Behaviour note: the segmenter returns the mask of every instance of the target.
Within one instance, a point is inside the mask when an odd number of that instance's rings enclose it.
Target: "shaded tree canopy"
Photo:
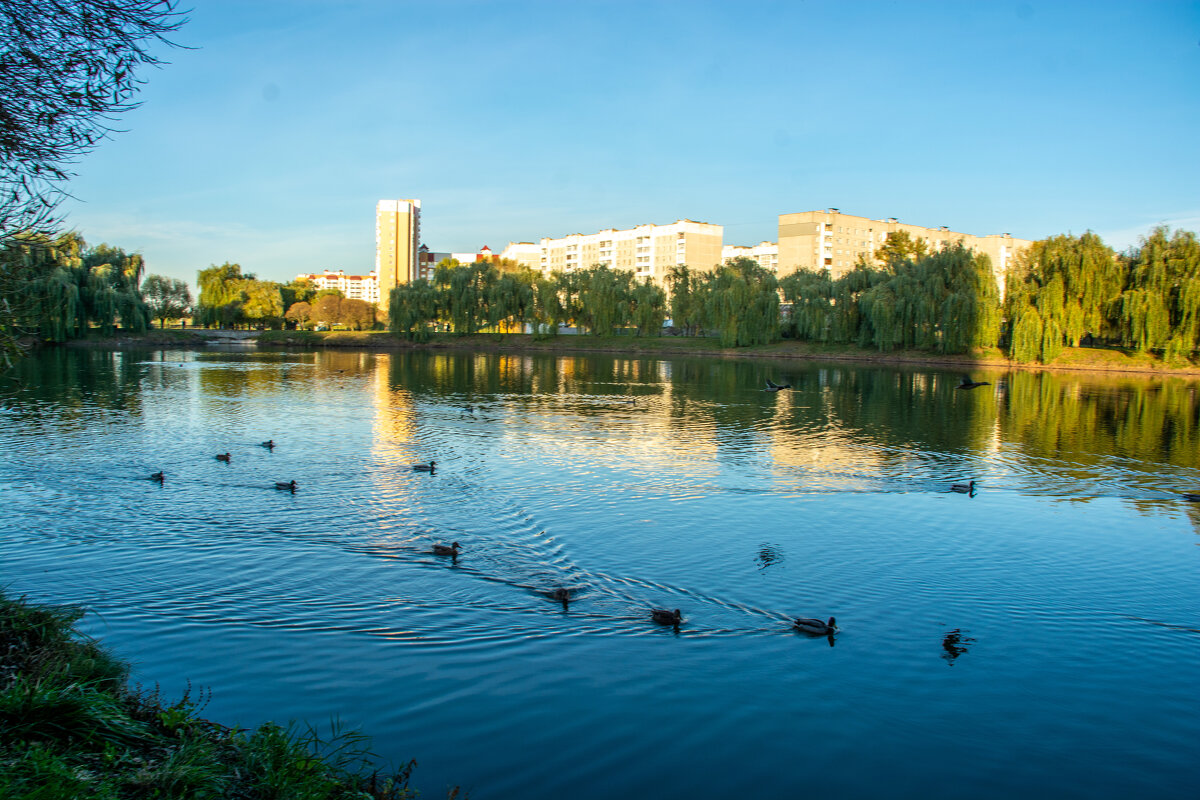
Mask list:
[[[147,49],[154,42],[172,44],[164,37],[185,23],[175,0],[0,0],[0,233],[54,227],[54,209],[64,196],[63,182],[70,177],[65,168],[112,132],[113,117],[137,107],[133,100],[142,82],[135,77],[138,68],[163,63]]]
[[[160,328],[165,326],[165,321],[169,319],[179,319],[186,315],[192,303],[190,290],[186,282],[181,280],[154,274],[147,276],[141,287],[141,292],[153,318],[160,320]]]

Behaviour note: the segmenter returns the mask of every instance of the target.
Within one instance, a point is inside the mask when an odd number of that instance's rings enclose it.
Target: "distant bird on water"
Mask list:
[[[975,481],[973,480],[966,484],[958,483],[953,484],[949,487],[952,492],[969,494],[973,496],[975,492]]]
[[[776,384],[769,379],[767,379],[764,391],[775,392],[786,389],[790,389],[792,388],[791,384]]]
[[[453,542],[451,546],[447,546],[440,544],[434,544],[432,547],[432,553],[436,555],[450,556],[456,559],[459,552],[460,546],[458,542]]]
[[[152,474],[149,478],[149,480],[157,482],[161,484],[164,480],[164,473],[161,471]]]
[[[269,450],[273,450],[275,444],[272,439],[267,441],[260,443],[260,446]]]
[[[289,482],[276,482],[274,487],[278,490],[285,490],[294,493],[298,485],[294,479]]]
[[[231,459],[229,452],[222,454],[216,454],[215,459],[226,463],[230,463]]]
[[[969,376],[963,375],[960,384],[954,388],[968,390],[977,388],[982,386],[991,385],[987,382],[980,382],[972,381]]]
[[[650,613],[654,622],[664,625],[671,625],[677,628],[683,620],[680,609],[670,610],[653,608]]]
[[[1182,496],[1185,500],[1193,502],[1200,502],[1200,493],[1184,493]]]
[[[561,603],[564,610],[568,610],[568,606],[570,599],[570,590],[564,587],[558,587],[551,592],[550,595],[551,599]]]
[[[428,464],[420,463],[411,465],[412,470],[417,471],[434,473],[436,461],[432,460]]]
[[[819,619],[811,618],[798,618],[794,621],[793,626],[796,630],[813,635],[832,635],[838,630],[834,616],[830,617],[827,622]]]

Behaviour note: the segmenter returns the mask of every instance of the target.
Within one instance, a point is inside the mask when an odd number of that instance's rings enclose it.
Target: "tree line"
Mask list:
[[[938,250],[904,232],[891,234],[872,260],[861,257],[852,270],[836,278],[825,270],[801,270],[780,278],[746,257],[706,270],[680,265],[671,269],[663,289],[626,271],[601,266],[545,275],[515,264],[440,262],[431,280],[418,280],[395,288],[389,300],[389,328],[410,339],[425,340],[437,329],[468,335],[482,331],[531,330],[538,336],[554,336],[564,324],[601,337],[624,331],[655,336],[669,316],[675,333],[716,337],[724,347],[765,344],[784,338],[871,348],[884,352],[909,348],[953,355],[1001,346],[1016,362],[1051,361],[1065,346],[1111,345],[1161,353],[1168,361],[1191,356],[1200,346],[1200,243],[1193,232],[1159,228],[1134,248],[1119,255],[1094,234],[1056,236],[1037,242],[1015,258],[1007,273],[1003,298],[989,257],[957,244]]]
[[[250,326],[278,329],[289,326],[307,328],[322,323],[330,325],[342,324],[357,330],[374,328],[376,321],[376,310],[373,304],[357,299],[347,299],[336,289],[317,289],[305,280],[282,283],[258,279],[254,274],[242,273],[239,263],[220,264],[198,271],[200,294],[192,315],[193,324],[203,326],[231,327]]]

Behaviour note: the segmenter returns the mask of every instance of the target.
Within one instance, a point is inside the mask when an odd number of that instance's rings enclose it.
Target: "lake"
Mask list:
[[[1200,386],[1186,379],[981,370],[972,376],[989,385],[959,391],[957,372],[822,363],[461,353],[98,351],[55,349],[37,354],[0,389],[0,499],[8,521],[0,541],[0,580],[10,594],[89,607],[83,628],[134,664],[134,679],[176,698],[190,685],[212,689],[203,715],[230,725],[302,719],[326,729],[331,718],[372,735],[377,754],[396,763],[417,758],[412,784],[432,798],[459,784],[475,798],[745,797],[1056,798],[1194,797],[1200,782],[1200,507],[1180,494],[1200,491]],[[838,618],[834,640],[793,631],[794,616]],[[651,607],[682,610],[678,629],[651,621]],[[461,543],[457,559],[432,554],[433,544]],[[551,595],[561,586],[572,594],[566,610]],[[974,479],[974,495],[949,490]],[[434,459],[432,475],[409,467]],[[768,378],[792,389],[764,392]]]

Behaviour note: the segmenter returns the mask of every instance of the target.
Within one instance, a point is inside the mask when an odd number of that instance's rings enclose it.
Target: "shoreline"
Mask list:
[[[349,349],[387,352],[448,350],[503,353],[582,354],[604,354],[638,358],[710,358],[789,361],[824,361],[889,366],[925,366],[946,368],[1118,373],[1165,377],[1200,378],[1200,365],[1170,367],[1154,357],[1120,349],[1068,348],[1051,364],[1013,362],[997,349],[962,355],[942,355],[921,351],[878,352],[849,345],[827,345],[785,340],[768,345],[723,349],[711,339],[696,337],[593,337],[575,334],[535,340],[530,334],[479,334],[468,336],[441,334],[426,342],[410,342],[386,332],[237,331],[197,330],[156,330],[141,334],[69,341],[64,346],[103,349],[175,348],[194,349],[228,345],[287,350]]]

